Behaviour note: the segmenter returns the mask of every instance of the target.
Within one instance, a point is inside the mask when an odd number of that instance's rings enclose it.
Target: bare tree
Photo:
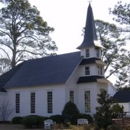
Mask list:
[[[10,102],[11,101],[6,99],[4,100],[0,103],[0,117],[2,121],[7,121],[9,117],[13,112],[14,111],[13,107]]]

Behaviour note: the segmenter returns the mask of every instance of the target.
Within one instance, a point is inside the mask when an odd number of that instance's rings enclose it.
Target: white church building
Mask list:
[[[99,94],[102,89],[108,90],[108,85],[109,81],[104,78],[104,68],[105,64],[102,60],[101,50],[105,48],[97,41],[96,31],[94,21],[92,9],[89,3],[86,21],[85,32],[84,38],[82,43],[77,47],[78,51],[70,53],[53,56],[30,60],[23,62],[1,76],[0,77],[0,104],[9,101],[11,109],[12,109],[12,113],[9,119],[12,119],[12,117],[18,116],[35,115],[48,116],[60,114],[61,115],[65,104],[69,101],[71,101],[75,103],[80,112],[80,113],[84,113],[92,115],[95,114],[96,110],[95,108],[98,106],[97,98],[97,94]]]

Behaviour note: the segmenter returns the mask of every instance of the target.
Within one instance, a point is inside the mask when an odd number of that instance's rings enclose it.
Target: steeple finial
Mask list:
[[[78,48],[78,49],[82,49],[87,47],[94,46],[94,41],[98,39],[97,38],[95,26],[94,20],[93,13],[90,2],[92,1],[89,0],[89,4],[87,12],[87,16],[86,21],[85,30],[84,39],[82,43]]]
[[[89,4],[93,1],[92,0],[88,0]]]

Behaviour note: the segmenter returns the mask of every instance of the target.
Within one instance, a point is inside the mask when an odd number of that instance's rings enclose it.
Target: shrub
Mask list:
[[[93,123],[93,119],[91,115],[87,114],[81,114],[81,113],[77,115],[72,117],[71,119],[71,123],[75,125],[77,124],[77,119],[84,118],[88,120],[88,123]]]
[[[64,122],[63,121],[62,115],[55,115],[48,117],[54,121],[59,124]]]
[[[107,130],[123,130],[117,125],[114,124],[109,126],[108,125]]]
[[[91,115],[87,114],[79,114],[79,117],[77,118],[84,118],[88,120],[88,123],[93,123],[93,119]]]
[[[31,115],[24,117],[22,121],[22,124],[27,128],[31,128],[35,127],[36,128],[43,127],[43,122],[45,118],[37,115]]]
[[[62,112],[63,119],[65,123],[68,122],[70,122],[72,117],[76,116],[75,117],[79,114],[79,111],[77,107],[73,102],[69,101],[70,102],[66,103]]]
[[[112,106],[111,108],[112,112],[112,116],[113,118],[117,118],[121,112],[122,115],[123,112],[123,108],[124,110],[123,106],[121,106],[117,103],[113,105]]]
[[[12,120],[12,123],[15,124],[21,124],[23,119],[23,117],[17,116],[18,117],[14,117]]]
[[[11,124],[11,122],[9,121],[0,121],[0,124]]]

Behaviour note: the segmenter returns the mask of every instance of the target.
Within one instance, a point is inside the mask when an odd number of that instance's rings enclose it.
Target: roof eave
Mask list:
[[[102,83],[106,83],[106,84],[110,83],[109,80],[108,80],[104,78],[99,78],[101,79],[97,79],[97,82]]]

